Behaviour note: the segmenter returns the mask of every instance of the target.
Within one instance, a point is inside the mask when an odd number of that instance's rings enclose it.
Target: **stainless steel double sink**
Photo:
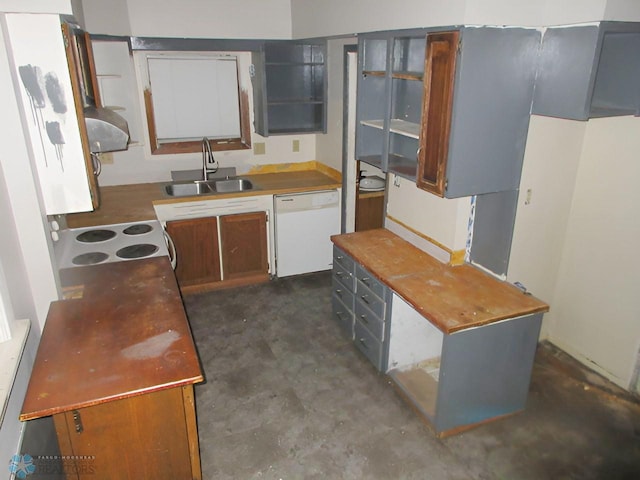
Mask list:
[[[210,195],[224,193],[229,193],[240,192],[254,189],[253,183],[250,180],[241,178],[229,178],[231,179],[203,180],[198,180],[183,182],[173,182],[165,186],[165,190],[168,195],[176,197],[185,196]]]

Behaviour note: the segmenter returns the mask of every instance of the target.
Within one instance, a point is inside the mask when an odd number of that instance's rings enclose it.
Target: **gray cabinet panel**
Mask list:
[[[388,358],[388,316],[390,311],[391,293],[387,287],[372,277],[372,275],[351,257],[334,245],[332,289],[332,307],[334,318],[343,329],[347,331],[357,347],[375,366],[380,371],[386,371]]]
[[[564,118],[579,119],[587,118],[587,105],[593,81],[590,74],[595,66],[594,54],[597,47],[599,35],[597,25],[579,27],[565,28],[548,28],[544,34],[532,112],[534,114]]]
[[[322,40],[312,41],[270,41],[264,42],[259,52],[253,53],[254,77],[253,85],[254,97],[254,125],[257,133],[263,136],[297,133],[326,133],[327,90],[326,49],[326,41]]]
[[[514,28],[504,29],[467,27],[462,30],[462,49],[459,55],[455,83],[453,112],[447,169],[447,185],[445,196],[449,198],[507,190],[518,189],[528,129],[540,36],[538,30]]]
[[[437,398],[437,413],[434,420],[434,426],[437,432],[445,431],[523,410],[525,407],[533,364],[542,318],[542,314],[534,314],[445,336],[443,344],[440,377]]]
[[[640,107],[640,23],[624,22],[600,22],[599,24],[548,28],[543,38],[532,110],[533,114],[580,120],[597,117],[638,114]]]
[[[481,195],[476,197],[475,217],[473,229],[473,236],[470,253],[471,262],[481,266],[499,275],[503,275],[507,273],[518,199],[518,191],[507,191]]]

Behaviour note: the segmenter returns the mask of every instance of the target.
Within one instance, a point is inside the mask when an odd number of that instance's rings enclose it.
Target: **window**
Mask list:
[[[144,99],[152,154],[169,154],[195,152],[201,151],[201,141],[203,137],[208,137],[214,150],[233,150],[250,148],[249,108],[247,90],[241,88],[242,80],[237,55],[181,52],[144,53],[143,70],[145,78]]]

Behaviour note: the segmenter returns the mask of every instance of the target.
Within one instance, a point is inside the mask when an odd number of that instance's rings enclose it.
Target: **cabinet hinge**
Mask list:
[[[73,410],[72,413],[73,420],[75,428],[76,433],[82,433],[83,431],[83,426],[82,421],[79,410]]]
[[[462,49],[462,39],[459,39],[457,43],[456,50],[457,54],[460,54]]]

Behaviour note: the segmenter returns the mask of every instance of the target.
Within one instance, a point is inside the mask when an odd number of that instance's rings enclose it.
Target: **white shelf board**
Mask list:
[[[391,119],[390,124],[390,131],[393,133],[405,136],[410,138],[419,139],[420,133],[420,124],[410,122],[400,119]],[[360,123],[365,126],[376,128],[382,130],[384,127],[384,120],[362,120]]]

